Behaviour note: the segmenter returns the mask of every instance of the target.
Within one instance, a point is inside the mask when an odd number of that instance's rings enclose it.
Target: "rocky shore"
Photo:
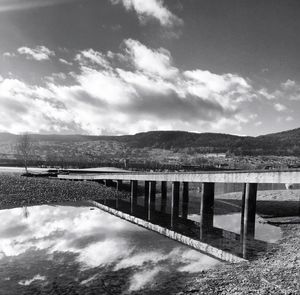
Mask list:
[[[217,267],[201,273],[185,282],[185,285],[178,294],[229,294],[259,294],[263,295],[270,294],[299,294],[300,286],[300,224],[286,224],[281,226],[283,237],[278,243],[259,256],[256,260],[248,263],[232,264],[222,264]]]
[[[34,177],[26,177],[13,173],[0,173],[0,209],[4,209],[16,207],[37,205],[68,202],[68,201],[97,200],[107,198],[126,197],[126,193],[121,193],[112,188],[106,187],[95,182],[74,182],[54,179]]]

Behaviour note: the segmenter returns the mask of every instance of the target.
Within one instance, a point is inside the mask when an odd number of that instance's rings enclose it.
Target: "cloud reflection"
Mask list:
[[[74,263],[78,263],[82,272],[89,270],[88,276],[83,277],[80,285],[91,284],[98,280],[97,274],[89,273],[91,269],[110,267],[111,272],[122,272],[130,269],[129,278],[130,283],[129,291],[139,290],[156,279],[159,272],[167,274],[171,271],[194,273],[215,265],[217,261],[155,233],[151,232],[99,210],[89,210],[89,207],[55,206],[43,206],[28,207],[29,214],[28,219],[24,217],[22,208],[13,209],[0,211],[0,219],[4,222],[0,223],[0,260],[10,257],[17,260],[19,256],[24,258],[29,251],[38,251],[43,250],[48,260],[52,260],[56,253],[74,254]],[[32,279],[22,280],[24,284]]]

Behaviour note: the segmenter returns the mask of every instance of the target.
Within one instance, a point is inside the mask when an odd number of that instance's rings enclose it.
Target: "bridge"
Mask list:
[[[265,243],[255,240],[255,226],[256,204],[258,184],[263,183],[300,184],[300,170],[254,170],[252,171],[224,171],[202,172],[152,172],[104,172],[99,173],[91,171],[83,174],[79,172],[56,176],[60,179],[80,181],[95,181],[120,190],[124,189],[124,183],[129,183],[130,193],[129,203],[124,200],[102,200],[92,203],[105,211],[139,225],[157,232],[187,245],[215,258],[232,262],[237,262],[248,259],[252,256],[254,247],[266,247]],[[238,183],[243,184],[241,207],[240,233],[237,234],[214,227],[213,223],[215,196],[215,183]],[[199,183],[201,187],[198,194],[200,202],[199,213],[199,221],[192,221],[188,219],[189,212],[189,187],[190,183]],[[171,182],[170,201],[170,212],[167,212],[168,191],[167,186]],[[157,191],[157,185],[160,184],[159,195]],[[139,193],[142,187],[142,201]]]

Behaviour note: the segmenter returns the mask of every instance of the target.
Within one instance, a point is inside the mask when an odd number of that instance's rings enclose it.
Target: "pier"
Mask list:
[[[95,203],[99,208],[119,217],[174,239],[221,260],[236,262],[249,259],[252,254],[252,247],[266,247],[265,243],[255,240],[255,224],[257,192],[259,183],[300,183],[300,170],[271,171],[223,171],[188,173],[183,172],[149,173],[144,172],[92,173],[72,173],[68,175],[57,175],[59,179],[83,181],[96,181],[114,187],[118,190],[122,190],[125,182],[129,183],[130,197],[128,202],[121,200],[107,200]],[[216,228],[213,223],[215,195],[215,183],[238,183],[243,184],[241,203],[240,233],[238,234]],[[200,187],[198,195],[200,201],[198,221],[192,221],[188,219],[189,197],[189,187],[191,183],[198,183]],[[143,201],[138,194],[138,187],[143,187]],[[167,184],[171,182],[171,189],[168,196]],[[169,212],[166,211],[168,200],[170,205]],[[159,197],[157,192],[159,186]]]

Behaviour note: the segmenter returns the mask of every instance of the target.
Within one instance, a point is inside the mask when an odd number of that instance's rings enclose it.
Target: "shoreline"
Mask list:
[[[291,224],[289,219],[286,223],[278,224],[282,231],[282,238],[274,245],[270,246],[266,252],[260,253],[256,259],[250,262],[245,262],[234,264],[225,263],[211,269],[186,277],[184,281],[179,278],[178,283],[179,292],[177,294],[270,294],[297,294],[300,289],[300,223]],[[44,178],[29,178],[23,177],[18,173],[0,173],[0,209],[8,209],[16,207],[40,205],[53,205],[70,201],[76,201],[99,200],[101,195],[104,198],[126,197],[126,193],[117,192],[114,188],[109,188],[94,182],[75,182]],[[261,191],[258,195],[258,214],[266,220],[274,218],[288,218],[284,214],[287,207],[292,206],[289,212],[298,212],[295,203],[299,202],[298,196],[300,192],[284,191],[267,191]],[[231,193],[216,197],[221,201],[225,201],[238,207],[240,202],[238,193]],[[276,217],[274,212],[281,207],[283,208]],[[277,194],[282,194],[283,200],[279,199]]]

